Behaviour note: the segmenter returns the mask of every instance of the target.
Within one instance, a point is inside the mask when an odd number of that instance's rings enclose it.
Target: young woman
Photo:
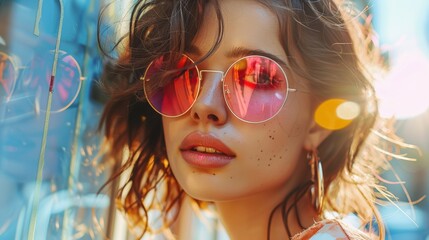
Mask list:
[[[367,239],[377,236],[383,238],[383,224],[379,221],[380,235],[362,227],[376,218],[380,220],[375,206],[376,192],[381,193],[376,177],[387,158],[374,149],[377,113],[377,103],[372,82],[376,47],[371,44],[371,31],[362,24],[363,14],[356,14],[348,2],[328,0],[194,0],[154,0],[137,2],[133,9],[129,33],[125,40],[125,48],[113,68],[107,69],[104,84],[111,92],[102,119],[110,155],[122,168],[112,179],[125,175],[127,180],[118,193],[118,205],[125,213],[131,225],[142,229],[144,234],[152,231],[148,212],[159,210],[167,228],[173,223],[185,198],[190,198],[202,207],[212,203],[231,239],[307,239],[328,234],[338,238]],[[361,220],[361,229],[351,227],[343,218],[352,214]]]

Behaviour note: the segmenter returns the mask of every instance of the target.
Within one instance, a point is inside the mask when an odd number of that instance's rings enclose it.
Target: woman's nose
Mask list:
[[[223,73],[219,71],[206,71],[202,70],[201,73],[202,80],[201,81],[201,86],[199,94],[194,104],[191,109],[191,118],[195,121],[206,123],[212,123],[218,125],[224,124],[226,121],[228,116],[227,107],[223,97],[222,84]]]

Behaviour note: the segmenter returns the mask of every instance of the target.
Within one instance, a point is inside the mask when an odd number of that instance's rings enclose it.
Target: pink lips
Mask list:
[[[235,154],[220,140],[214,136],[210,134],[198,132],[194,132],[185,137],[185,138],[181,144],[180,148],[182,156],[187,163],[193,166],[201,168],[219,168],[224,166],[228,164],[235,158]]]

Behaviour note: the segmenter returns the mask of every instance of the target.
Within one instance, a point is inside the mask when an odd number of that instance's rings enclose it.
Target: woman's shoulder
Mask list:
[[[364,232],[349,224],[344,221],[336,219],[328,219],[321,221],[315,223],[309,228],[298,234],[293,237],[292,240],[299,240],[310,239],[314,240],[323,239],[339,239],[344,240],[348,239],[355,240],[371,240],[375,238],[369,234]]]

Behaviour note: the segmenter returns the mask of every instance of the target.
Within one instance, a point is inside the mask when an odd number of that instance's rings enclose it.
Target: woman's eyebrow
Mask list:
[[[237,59],[243,57],[251,55],[258,55],[267,57],[275,61],[281,65],[281,66],[286,67],[288,66],[285,61],[281,59],[277,56],[274,54],[264,51],[260,49],[252,49],[241,47],[234,47],[225,55],[229,58],[233,58]],[[186,52],[193,55],[200,56],[202,55],[202,51],[196,46],[194,45],[190,45]]]
[[[236,47],[227,53],[227,57],[232,58],[238,58],[251,55],[258,55],[267,57],[275,61],[281,65],[283,66],[287,66],[286,62],[284,61],[274,54],[264,51],[260,49],[251,49],[240,47]]]

